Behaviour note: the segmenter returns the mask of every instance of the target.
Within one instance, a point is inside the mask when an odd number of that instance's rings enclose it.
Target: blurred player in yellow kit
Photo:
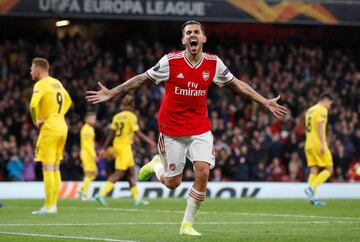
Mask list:
[[[307,110],[305,118],[306,130],[306,135],[305,152],[308,166],[310,169],[310,174],[308,180],[308,187],[304,190],[311,204],[316,205],[327,205],[322,201],[315,197],[317,187],[326,181],[330,177],[333,172],[333,162],[331,153],[326,140],[326,128],[328,117],[328,111],[330,108],[333,101],[332,96],[327,93],[321,95],[318,103]]]
[[[80,156],[82,162],[84,174],[83,184],[80,193],[80,198],[84,201],[88,200],[88,192],[90,183],[97,177],[96,155],[95,146],[95,132],[94,127],[96,120],[96,114],[93,112],[88,112],[85,117],[85,123],[82,127],[80,133],[80,143],[81,147]]]
[[[130,189],[135,205],[148,205],[147,201],[141,199],[136,184],[135,171],[134,164],[135,166],[132,150],[133,136],[134,134],[143,141],[149,144],[152,148],[156,148],[156,144],[141,132],[138,125],[136,116],[133,112],[133,95],[127,94],[122,100],[123,111],[117,114],[113,118],[110,133],[107,138],[104,145],[104,152],[101,153],[101,156],[110,155],[106,153],[112,142],[113,144],[113,150],[115,157],[115,171],[108,179],[104,186],[99,193],[95,195],[95,199],[102,205],[106,206],[105,196],[113,189],[115,183],[127,173],[128,173],[127,178],[129,183]]]
[[[35,151],[35,160],[42,163],[42,167],[45,192],[45,205],[37,211],[33,211],[33,214],[38,214],[57,213],[57,206],[58,194],[61,182],[60,168],[60,162],[63,158],[63,151],[67,136],[68,129],[64,116],[69,109],[72,102],[68,93],[64,88],[61,82],[53,77],[49,76],[49,64],[47,60],[43,58],[34,58],[32,61],[31,72],[31,76],[35,83],[30,103],[30,111],[33,123],[40,129]]]

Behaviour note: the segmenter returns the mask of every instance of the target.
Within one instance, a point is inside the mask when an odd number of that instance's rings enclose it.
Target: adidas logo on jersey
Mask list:
[[[181,73],[180,72],[177,76],[177,78],[182,79],[184,78],[184,75]]]

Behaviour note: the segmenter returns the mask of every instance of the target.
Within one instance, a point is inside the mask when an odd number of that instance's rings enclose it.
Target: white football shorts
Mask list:
[[[210,164],[210,170],[215,166],[215,152],[213,144],[213,136],[210,130],[208,132],[198,135],[182,137],[176,137],[170,136],[160,133],[158,145],[158,150],[165,169],[165,177],[171,177],[176,176],[182,174],[187,158],[193,163],[195,161],[203,161]]]

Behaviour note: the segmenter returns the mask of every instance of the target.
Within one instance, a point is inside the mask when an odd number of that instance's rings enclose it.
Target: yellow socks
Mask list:
[[[43,171],[43,176],[45,192],[45,207],[48,209],[53,206],[54,197],[55,183],[55,179],[54,172]]]
[[[100,196],[104,197],[113,189],[114,183],[107,181],[105,184],[105,185],[101,190],[99,194]]]
[[[100,196],[104,197],[113,189],[114,185],[114,183],[107,181],[104,186],[99,193]],[[139,194],[139,192],[137,186],[135,186],[130,188],[130,191],[134,200],[136,201],[140,201],[141,200]]]
[[[311,173],[310,174],[308,178],[308,183],[311,187],[312,185],[316,179],[317,178],[317,174]]]
[[[138,190],[137,186],[134,186],[130,188],[131,193],[134,200],[136,201],[140,201],[139,191]]]
[[[59,196],[59,192],[61,184],[61,176],[60,171],[56,171],[54,172],[55,182],[54,195],[53,200],[53,204],[51,205],[57,205],[58,198]]]
[[[309,179],[309,183],[314,190],[316,190],[316,189],[319,185],[323,183],[330,177],[331,173],[327,170],[323,170],[323,172],[322,170],[310,184],[310,176]]]
[[[86,196],[87,196],[89,188],[90,183],[96,178],[93,176],[85,176],[83,181],[82,190],[82,194]]]

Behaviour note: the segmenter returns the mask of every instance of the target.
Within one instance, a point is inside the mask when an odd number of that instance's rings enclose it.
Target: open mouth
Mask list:
[[[197,47],[198,44],[197,40],[193,39],[194,40],[190,40],[190,46],[193,47]]]

